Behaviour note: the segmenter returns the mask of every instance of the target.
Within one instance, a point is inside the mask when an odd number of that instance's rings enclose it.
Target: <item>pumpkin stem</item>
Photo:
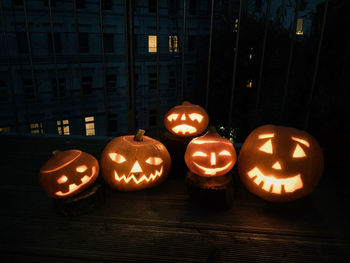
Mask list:
[[[183,101],[182,105],[188,106],[189,105],[193,105],[188,101]]]
[[[143,135],[145,134],[145,130],[141,129],[138,129],[138,130],[135,136],[134,137],[134,141],[143,141]]]

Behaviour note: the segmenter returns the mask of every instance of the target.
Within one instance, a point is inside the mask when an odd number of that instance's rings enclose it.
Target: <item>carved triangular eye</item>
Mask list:
[[[293,158],[302,158],[306,156],[305,152],[304,151],[300,145],[298,144],[297,144],[295,149],[293,153]]]
[[[170,114],[167,118],[169,122],[170,121],[171,123],[171,121],[175,121],[178,117],[179,114],[172,113],[174,114]]]
[[[157,157],[149,157],[145,162],[152,165],[158,165],[162,163],[163,161],[161,158]]]
[[[192,121],[196,120],[200,123],[202,121],[203,117],[201,114],[196,113],[193,113],[189,114],[189,116]]]
[[[230,152],[226,151],[228,150],[224,150],[220,152],[219,155],[224,156],[231,156]]]
[[[192,155],[193,157],[198,156],[206,157],[208,155],[203,152],[199,151],[198,151],[196,152]]]
[[[272,143],[271,139],[269,140],[260,147],[259,150],[267,153],[272,154],[273,152]]]

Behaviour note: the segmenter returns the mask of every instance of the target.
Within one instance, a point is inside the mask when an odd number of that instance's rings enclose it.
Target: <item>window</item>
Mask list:
[[[102,9],[105,10],[112,10],[112,0],[102,0]]]
[[[247,83],[246,87],[248,88],[252,88],[253,86],[253,80],[249,79],[248,81],[247,79]]]
[[[10,132],[11,131],[11,127],[0,127],[0,132]]]
[[[88,95],[92,94],[92,83],[93,79],[92,76],[83,76],[81,81],[81,85],[83,93],[83,95]]]
[[[61,135],[70,135],[69,122],[69,120],[62,120],[62,125],[60,119],[58,122],[57,120],[57,124],[58,134]]]
[[[79,52],[82,53],[88,53],[89,51],[89,33],[83,32],[79,32],[78,36],[79,44]]]
[[[85,117],[85,124],[86,136],[94,136],[95,134],[95,127],[94,116],[89,116],[91,117]]]
[[[173,72],[169,72],[168,85],[168,86],[171,90],[172,88],[176,88],[176,84],[175,73]]]
[[[27,35],[26,32],[16,32],[16,36],[17,42],[18,52],[21,54],[28,54],[29,52],[27,39]]]
[[[303,20],[304,19],[300,18],[298,19],[297,20],[296,31],[296,35],[303,35]]]
[[[110,74],[106,75],[106,81],[107,89],[107,93],[110,94],[116,93],[117,81],[117,76],[114,74]]]
[[[149,112],[149,126],[152,127],[157,125],[157,110],[155,109],[151,109]]]
[[[156,89],[157,79],[157,73],[149,73],[149,89],[153,89],[152,90]]]
[[[190,0],[189,3],[189,15],[196,15],[196,0]]]
[[[8,96],[7,91],[7,84],[5,80],[0,80],[0,102],[2,102],[7,101],[8,97],[7,94]]]
[[[34,87],[32,79],[25,79],[24,78],[23,83],[24,99],[27,100],[34,100],[35,96],[34,91]]]
[[[58,97],[58,95],[61,97],[66,96],[65,90],[66,86],[66,79],[64,78],[58,78],[56,83],[56,78],[52,78],[52,85],[53,93],[54,97]],[[58,83],[59,94],[58,94],[57,87],[57,81]]]
[[[176,35],[172,36],[169,36],[169,51],[170,53],[177,52],[178,52],[178,36]]]
[[[176,15],[178,11],[178,0],[171,0],[169,1],[168,10],[168,14],[171,15]]]
[[[157,0],[149,0],[148,3],[148,12],[151,13],[156,13],[157,11]]]
[[[148,38],[148,51],[149,53],[153,53],[157,52],[157,36],[155,35],[149,35]]]
[[[196,36],[192,35],[189,35],[188,38],[188,51],[193,52],[195,49],[196,40]]]
[[[104,45],[104,52],[109,53],[115,52],[114,51],[114,36],[113,34],[105,33],[103,35],[104,43],[103,41]]]
[[[85,8],[85,0],[75,0],[76,4],[76,7],[79,8]]]
[[[18,6],[23,6],[23,0],[12,0],[13,5]]]
[[[54,33],[54,40],[55,52],[58,53],[62,53],[62,47],[61,42],[60,33]],[[48,49],[50,53],[53,53],[53,49],[51,33],[49,33],[47,34],[48,42]]]
[[[43,134],[43,130],[42,123],[32,123],[29,125],[30,131],[31,133],[36,134]]]

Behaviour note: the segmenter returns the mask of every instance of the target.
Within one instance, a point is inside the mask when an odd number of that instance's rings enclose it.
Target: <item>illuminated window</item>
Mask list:
[[[304,19],[301,18],[297,19],[296,35],[303,35],[303,20]]]
[[[238,32],[239,23],[239,19],[235,19],[234,24],[234,32]]]
[[[89,116],[91,117],[85,117],[85,122],[86,136],[94,136],[95,134],[95,129],[94,116]]]
[[[245,87],[249,88],[252,88],[253,86],[253,81],[252,80],[248,80],[247,82],[247,86]]]
[[[0,127],[0,132],[10,132],[11,130],[11,128],[9,127]]]
[[[34,134],[43,134],[43,130],[42,123],[32,123],[28,126],[30,127],[30,132]]]
[[[69,122],[69,120],[62,120],[62,124],[61,126],[61,121],[59,121],[61,120],[57,121],[57,127],[59,136],[60,135],[70,135]],[[63,129],[63,133],[62,131]]]
[[[178,52],[178,36],[174,35],[175,36],[169,36],[169,51],[170,53],[174,52]]]
[[[155,35],[149,35],[148,38],[148,51],[149,53],[153,53],[157,52],[157,36]]]

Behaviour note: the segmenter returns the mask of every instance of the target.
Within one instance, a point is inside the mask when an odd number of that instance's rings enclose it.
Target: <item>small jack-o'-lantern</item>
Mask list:
[[[165,116],[164,120],[164,124],[167,130],[168,130],[173,134],[179,136],[197,136],[201,134],[207,127],[209,122],[209,117],[205,110],[201,106],[192,104],[186,101],[181,104],[183,105],[178,105],[169,110]]]
[[[99,165],[97,160],[91,155],[85,152],[78,150],[68,150],[60,152],[62,151],[55,152],[53,156],[44,164],[40,170],[39,177],[39,182],[42,188],[48,196],[56,198],[67,198],[77,194],[85,189],[93,183],[98,176],[99,170]]]
[[[234,165],[236,161],[236,152],[234,148],[232,143],[228,140],[220,136],[216,131],[214,126],[211,126],[206,134],[202,136],[193,139],[188,145],[184,156],[186,164],[190,171],[198,175],[206,177],[210,177],[223,175],[230,171]]]
[[[107,144],[101,156],[101,165],[102,175],[106,182],[113,188],[124,191],[133,191],[153,187],[161,183],[169,173],[171,164],[171,158],[165,146],[160,142],[152,138],[143,135],[145,131],[143,130],[139,130],[136,135],[121,136],[114,139]]]
[[[309,133],[293,128],[270,125],[264,125],[252,131],[245,141],[240,151],[238,165],[240,178],[249,191],[266,200],[274,202],[282,202],[294,200],[302,197],[310,193],[316,186],[319,180],[323,170],[323,156],[322,151],[317,141]]]

